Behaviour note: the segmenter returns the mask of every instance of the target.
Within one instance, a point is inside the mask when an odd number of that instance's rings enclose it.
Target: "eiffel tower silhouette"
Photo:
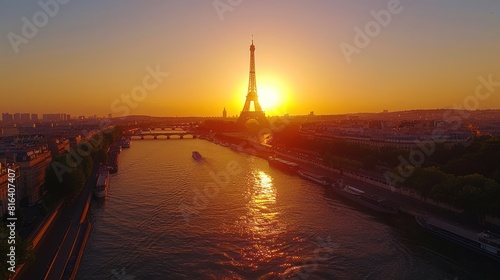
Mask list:
[[[270,127],[269,123],[265,116],[265,114],[258,100],[256,80],[255,67],[255,57],[254,53],[255,51],[255,47],[253,43],[253,35],[252,37],[252,43],[250,47],[250,67],[249,80],[248,91],[243,109],[236,123],[237,126],[244,127],[246,122],[251,119],[253,119],[257,121],[261,127]],[[252,101],[254,105],[254,111],[250,111],[250,107]]]

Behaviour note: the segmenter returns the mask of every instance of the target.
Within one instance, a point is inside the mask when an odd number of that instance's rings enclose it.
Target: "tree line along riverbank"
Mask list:
[[[19,225],[16,237],[16,268],[26,263],[31,263],[35,262],[37,257],[34,250],[32,240],[36,235],[35,231],[43,227],[42,223],[47,222],[46,217],[52,214],[61,203],[65,206],[70,204],[78,198],[91,174],[94,163],[92,157],[94,154],[97,158],[99,163],[107,163],[107,152],[111,144],[121,138],[122,130],[119,126],[105,129],[95,134],[87,140],[83,140],[76,146],[67,151],[53,157],[51,162],[45,171],[44,196],[36,205],[35,211],[28,211],[23,207],[16,208],[16,215]],[[6,263],[7,259],[7,250],[9,245],[3,240],[6,235],[6,231],[5,221],[2,220],[0,228],[0,262]],[[11,274],[3,264],[0,268],[0,279],[6,279]],[[33,220],[35,215],[40,217],[38,225],[29,225],[29,229],[26,229],[28,221]]]

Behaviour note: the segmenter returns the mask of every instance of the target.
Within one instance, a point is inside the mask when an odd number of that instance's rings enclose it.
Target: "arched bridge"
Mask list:
[[[166,132],[152,133],[145,133],[147,132],[136,133],[131,135],[127,135],[128,138],[129,136],[132,140],[136,140],[155,139],[153,140],[160,139],[169,139],[173,138],[180,139],[184,139],[186,135],[187,136],[189,136],[185,138],[192,139],[196,139],[197,137],[195,133],[184,131],[170,131],[172,132],[164,131]]]
[[[152,125],[154,126],[142,127],[140,128],[141,130],[146,131],[178,131],[180,130],[185,131],[190,129],[191,128],[190,126],[180,125]]]

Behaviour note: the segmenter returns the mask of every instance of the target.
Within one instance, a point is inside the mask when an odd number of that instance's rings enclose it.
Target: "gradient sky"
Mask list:
[[[279,0],[274,1],[260,0],[176,0],[121,1],[73,0],[66,4],[25,44],[19,45],[19,53],[15,53],[8,37],[9,31],[22,36],[23,16],[31,21],[35,13],[42,10],[36,1],[0,1],[0,112],[21,112],[40,113],[62,112],[74,115],[123,115],[112,108],[112,103],[123,95],[130,95],[133,88],[140,85],[147,74],[146,66],[158,67],[169,75],[128,113],[161,116],[216,116],[226,107],[229,115],[240,114],[246,95],[249,65],[249,47],[253,33],[256,50],[257,86],[260,97],[271,89],[278,91],[282,102],[273,108],[265,108],[268,114],[305,114],[312,110],[317,114],[328,114],[433,108],[447,108],[461,103],[474,93],[480,75],[492,75],[494,81],[500,81],[500,0],[467,1],[463,0],[419,1],[401,0],[402,12],[393,15],[389,24],[381,30],[361,52],[351,56],[352,61],[348,63],[339,45],[343,42],[354,45],[355,27],[363,29],[373,18],[369,11],[386,9],[390,0],[323,0],[319,1]],[[479,109],[500,108],[500,86],[488,99],[479,101]],[[219,16],[213,3],[232,3],[237,5]]]

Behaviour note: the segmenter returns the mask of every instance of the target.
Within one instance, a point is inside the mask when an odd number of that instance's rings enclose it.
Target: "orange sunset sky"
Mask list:
[[[240,114],[247,90],[249,65],[249,46],[254,35],[258,94],[267,115],[306,114],[312,111],[318,114],[391,111],[412,109],[445,108],[461,103],[474,92],[479,83],[478,77],[492,75],[492,80],[500,82],[500,2],[496,0],[390,1],[331,0],[317,1],[266,1],[262,0],[178,1],[67,1],[64,5],[53,0],[52,13],[44,23],[43,8],[35,1],[1,1],[0,6],[0,112],[63,113],[74,115],[120,115],[125,111],[115,109],[123,105],[122,96],[130,96],[134,87],[143,85],[148,66],[170,73],[141,100],[128,107],[128,114],[143,114],[157,116],[219,116],[225,106],[230,116]],[[375,20],[373,14],[390,7],[394,10],[378,30],[374,29],[368,43],[347,59],[341,47],[342,42],[355,47],[356,28],[363,30]],[[500,85],[488,99],[480,101],[479,109],[500,108]],[[39,28],[29,39],[23,35],[24,18],[31,23],[38,19]]]

